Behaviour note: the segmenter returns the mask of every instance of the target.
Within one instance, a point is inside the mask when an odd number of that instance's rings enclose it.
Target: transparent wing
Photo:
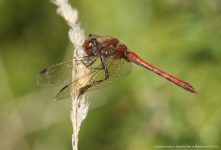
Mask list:
[[[113,38],[110,36],[101,36],[93,34],[89,34],[88,39],[95,38],[99,41],[100,40],[106,39],[109,38]]]
[[[55,100],[59,100],[63,99],[68,98],[71,96],[71,92],[72,86],[71,85],[73,84],[68,84],[70,85],[67,85],[60,90],[59,93],[55,96]]]
[[[37,85],[42,86],[52,86],[63,85],[71,83],[72,79],[71,80],[73,65],[73,59],[66,61],[61,63],[47,68],[42,71],[38,76],[36,82],[37,80]]]
[[[38,76],[36,80],[37,84],[37,85],[42,86],[54,86],[63,85],[67,85],[71,83],[72,83],[72,79],[73,61],[74,57],[73,59],[54,65],[43,70]],[[97,58],[94,56],[85,56],[85,57],[77,59],[76,58],[76,63],[79,65],[82,64],[88,66],[90,66],[90,63]],[[80,76],[77,78],[81,78],[84,76]]]
[[[124,59],[122,58],[118,59],[106,58],[106,64],[109,76],[109,78],[108,79],[101,82],[96,82],[105,79],[105,71],[101,63],[101,61],[99,58],[91,67],[91,73],[90,71],[91,79],[91,83],[85,87],[84,87],[83,91],[92,91],[97,89],[102,88],[120,80],[126,77],[132,70],[132,64],[128,62]],[[82,76],[84,77],[79,78],[71,84],[66,85],[65,87],[61,89],[59,93],[56,95],[55,100],[59,100],[70,97],[73,84],[77,83],[85,77],[88,75]]]
[[[93,82],[91,86],[92,87],[89,87],[87,91],[92,91],[97,89],[102,88],[116,82],[125,78],[132,70],[132,64],[128,62],[124,59],[123,58],[117,59],[106,58],[107,64],[106,64],[107,66],[109,77],[108,79],[103,81],[99,83],[97,83],[95,82],[101,80],[105,79],[105,70],[102,70],[94,72],[92,78]]]

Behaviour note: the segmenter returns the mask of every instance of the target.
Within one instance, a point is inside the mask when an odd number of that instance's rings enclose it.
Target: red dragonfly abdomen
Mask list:
[[[132,62],[154,72],[159,75],[174,83],[188,91],[189,91],[193,93],[197,93],[195,94],[199,93],[189,84],[169,74],[161,70],[160,70],[144,61],[138,56],[133,52],[129,52],[127,55],[127,57],[128,61]]]

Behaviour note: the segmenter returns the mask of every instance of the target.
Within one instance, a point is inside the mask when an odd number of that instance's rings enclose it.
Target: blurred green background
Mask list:
[[[78,9],[81,26],[85,31],[85,35],[92,34],[113,36],[124,42],[127,46],[144,60],[154,66],[191,84],[199,93],[198,95],[188,92],[159,76],[139,66],[133,65],[133,71],[126,79],[99,90],[87,93],[87,100],[91,103],[88,115],[81,127],[79,141],[79,150],[148,150],[156,149],[155,146],[172,145],[217,145],[220,149],[221,110],[221,0],[215,0],[113,0],[109,1],[99,0],[94,1],[84,0],[70,0],[72,7]],[[36,77],[43,69],[73,57],[74,46],[69,42],[68,35],[69,27],[63,19],[56,12],[57,7],[48,0],[0,0],[0,86],[0,150],[72,150],[71,142],[72,128],[70,120],[70,104],[69,99],[53,102],[54,97],[62,87],[43,88],[36,85]]]

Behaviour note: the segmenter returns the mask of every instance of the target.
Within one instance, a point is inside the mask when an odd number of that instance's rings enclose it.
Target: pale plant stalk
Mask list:
[[[80,29],[80,24],[78,21],[78,10],[74,9],[68,4],[68,0],[53,0],[55,1],[51,1],[58,6],[57,13],[64,18],[68,25],[71,27],[69,33],[69,38],[70,40],[73,44],[75,48],[74,53],[74,57],[73,62],[72,81],[76,81],[77,78],[91,71],[87,69],[83,64],[75,60],[81,58],[86,55],[84,52],[82,48],[82,44],[83,44],[85,40],[84,31],[83,29]],[[89,107],[89,103],[85,101],[85,96],[83,95],[82,99],[79,99],[79,95],[82,94],[82,90],[79,90],[89,85],[91,77],[87,76],[89,77],[78,80],[73,84],[71,94],[71,105],[72,109],[71,114],[71,118],[73,129],[72,140],[72,144],[73,150],[78,150],[78,138],[81,122],[85,119],[88,112]]]

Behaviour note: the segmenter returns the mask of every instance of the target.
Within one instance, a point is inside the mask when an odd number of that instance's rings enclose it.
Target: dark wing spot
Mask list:
[[[64,89],[68,87],[68,85],[64,86],[60,91],[60,92],[64,90]]]
[[[48,69],[47,68],[42,71],[41,71],[40,75],[41,74],[45,73]]]

